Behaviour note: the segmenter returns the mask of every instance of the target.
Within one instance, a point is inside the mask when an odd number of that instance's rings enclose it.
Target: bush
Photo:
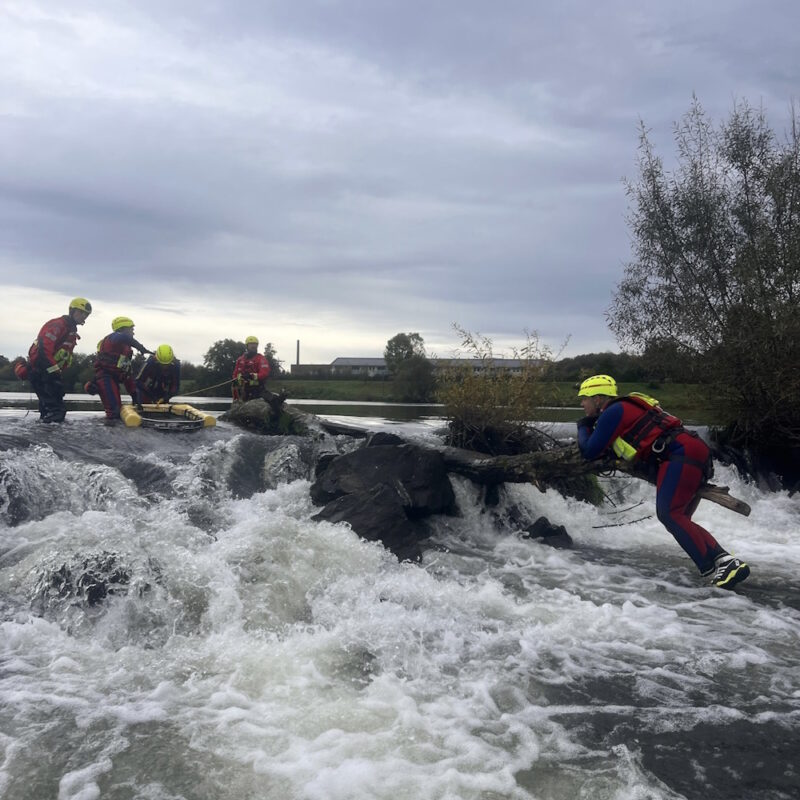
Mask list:
[[[455,329],[461,337],[461,350],[478,362],[475,367],[463,366],[443,371],[438,382],[437,400],[444,404],[449,433],[448,444],[494,455],[517,453],[545,447],[547,437],[535,431],[528,423],[534,417],[536,408],[552,401],[555,395],[555,386],[545,379],[553,356],[549,349],[541,345],[536,334],[526,332],[526,342],[520,349],[514,349],[512,357],[520,361],[519,372],[496,368],[491,340],[478,334],[474,335],[456,325]]]

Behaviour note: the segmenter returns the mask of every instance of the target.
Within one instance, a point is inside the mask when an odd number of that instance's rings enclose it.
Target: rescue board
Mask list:
[[[188,404],[159,403],[161,404],[145,404],[138,406],[126,404],[121,407],[120,416],[126,427],[146,427],[164,430],[177,431],[195,430],[216,425],[216,418],[212,415],[204,412]]]

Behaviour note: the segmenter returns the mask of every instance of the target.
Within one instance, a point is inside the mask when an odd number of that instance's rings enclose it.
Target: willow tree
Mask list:
[[[732,441],[790,465],[800,446],[800,137],[796,109],[792,108],[787,131],[778,136],[770,127],[763,112],[743,102],[735,105],[728,120],[715,127],[696,100],[674,130],[678,164],[668,172],[641,126],[637,180],[626,182],[634,254],[618,287],[607,319],[622,345],[636,351],[664,342],[702,363]]]

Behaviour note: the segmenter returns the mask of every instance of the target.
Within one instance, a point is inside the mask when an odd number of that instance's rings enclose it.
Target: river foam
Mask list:
[[[266,488],[264,443],[222,425],[205,439],[146,436],[76,425],[85,434],[81,447],[68,443],[68,429],[43,443],[39,426],[16,420],[0,437],[6,486],[24,485],[48,497],[19,522],[4,516],[0,525],[1,789],[7,798],[57,797],[62,800],[254,798],[370,799],[631,798],[729,797],[732,775],[761,787],[757,797],[788,798],[798,785],[794,763],[800,720],[797,660],[800,544],[793,540],[800,517],[797,498],[764,494],[719,466],[717,480],[754,507],[748,519],[704,501],[696,518],[753,567],[753,576],[737,594],[704,586],[691,563],[653,516],[652,486],[626,478],[608,479],[605,489],[617,504],[597,508],[528,486],[507,486],[497,507],[486,509],[479,491],[466,480],[454,479],[460,515],[436,520],[421,565],[400,564],[378,544],[362,541],[345,525],[313,521],[306,478]],[[50,591],[47,603],[35,602],[43,573],[99,553],[113,553],[126,573],[114,592],[92,606],[79,594]],[[520,516],[566,525],[574,548],[558,551],[521,535],[514,525]]]

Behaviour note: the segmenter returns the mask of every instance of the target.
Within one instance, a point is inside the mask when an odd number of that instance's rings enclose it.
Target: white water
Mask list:
[[[724,546],[747,560],[754,573],[736,594],[708,588],[655,516],[632,525],[596,528],[653,514],[652,487],[622,478],[606,485],[617,505],[599,509],[527,486],[509,487],[498,509],[486,510],[470,482],[454,480],[461,516],[439,519],[421,565],[400,564],[378,544],[363,542],[344,525],[315,522],[297,444],[265,455],[263,439],[224,426],[184,436],[103,427],[93,418],[72,417],[61,427],[46,427],[18,415],[0,419],[0,796],[10,798],[186,800],[219,798],[332,800],[449,798],[630,799],[696,797],[792,798],[800,786],[794,755],[800,746],[799,587],[798,583],[800,499],[765,494],[719,466],[716,479],[754,508],[748,519],[706,502],[696,514]],[[113,553],[130,578],[115,594],[92,606],[42,591],[42,577],[101,553]],[[566,526],[575,543],[572,550],[557,550],[521,537],[511,521],[520,512]],[[10,501],[22,492],[28,501],[23,509]]]

